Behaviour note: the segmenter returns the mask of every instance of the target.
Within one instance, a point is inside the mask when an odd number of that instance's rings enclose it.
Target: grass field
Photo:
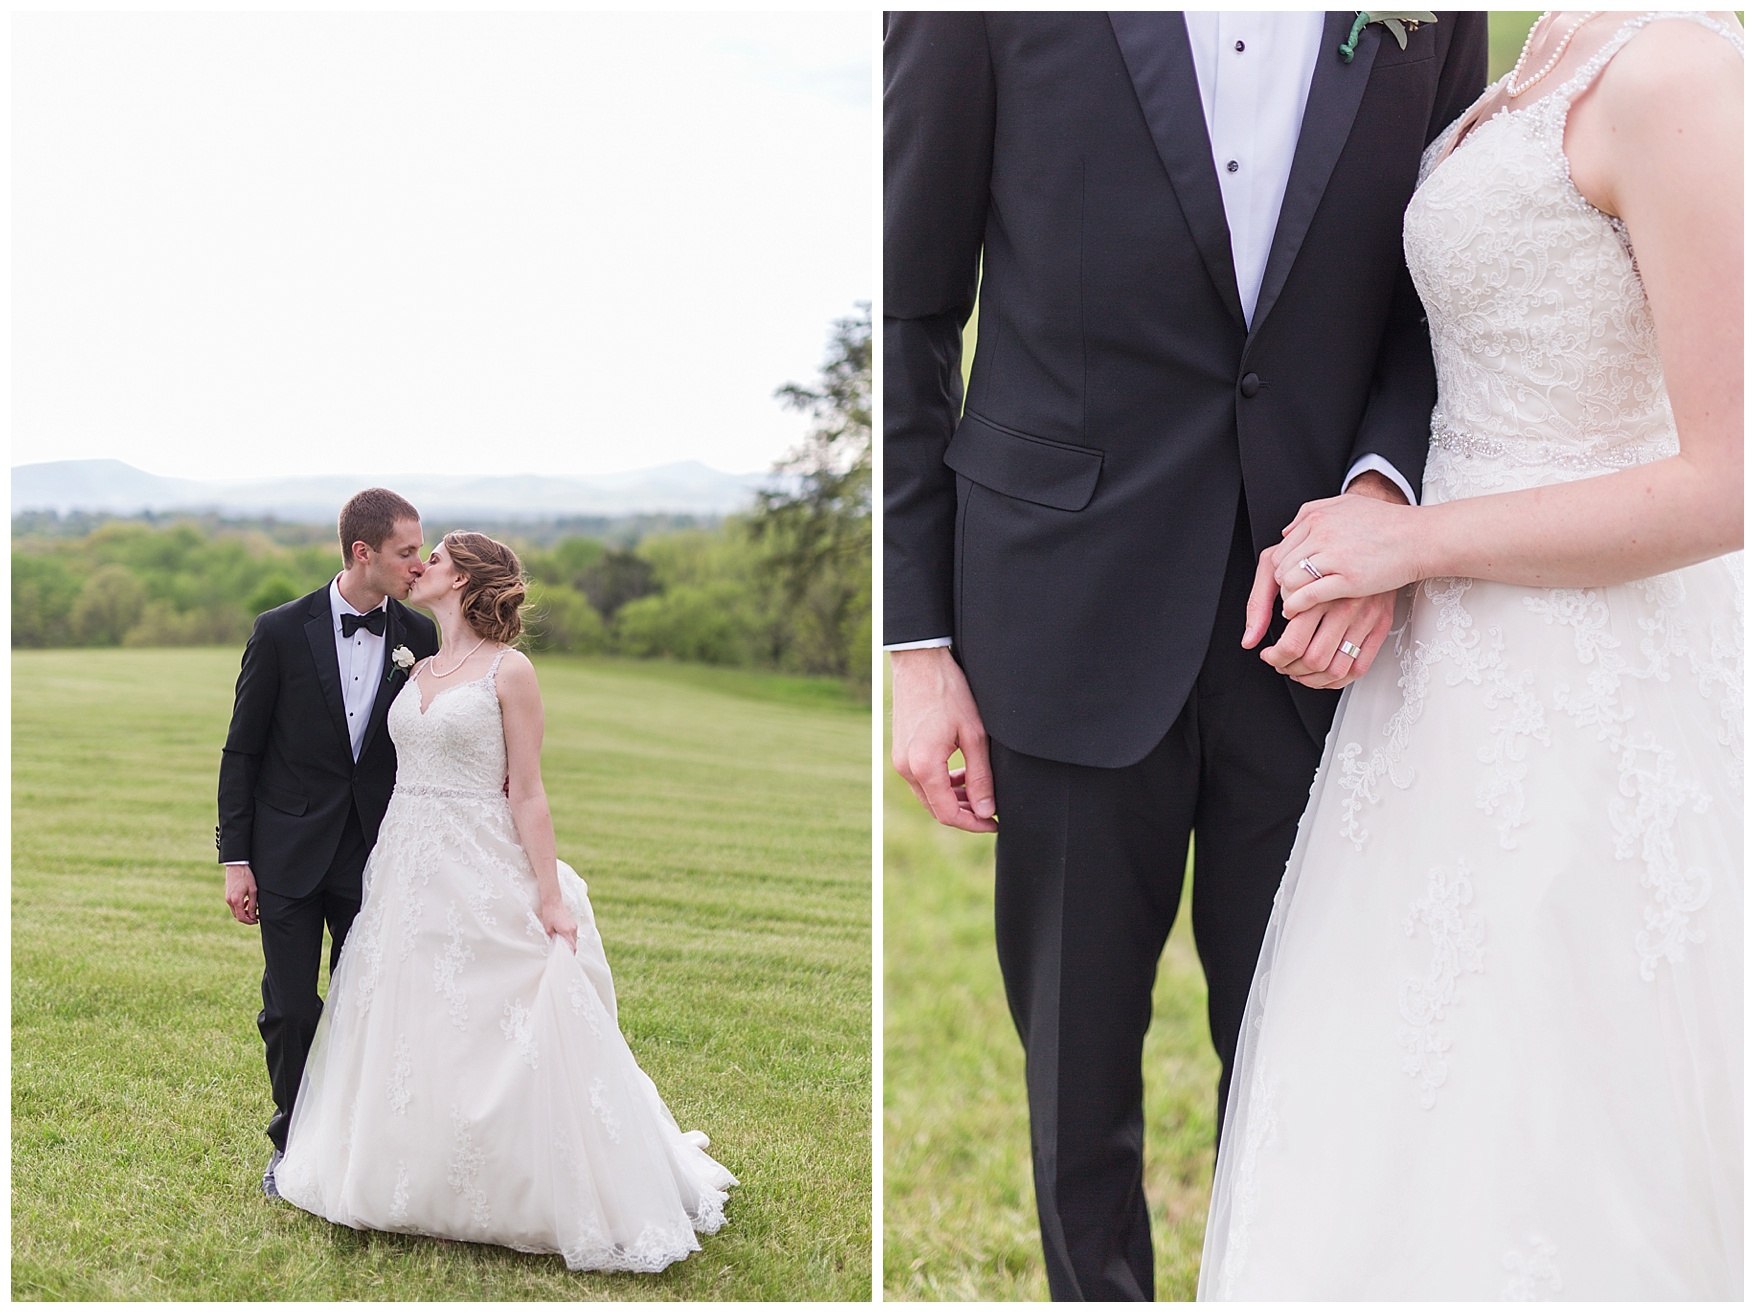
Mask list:
[[[890,1300],[1046,1300],[1047,1288],[1037,1230],[1021,1047],[1005,1004],[993,941],[991,838],[952,831],[934,824],[892,771],[884,788],[884,1292]],[[1159,969],[1146,1052],[1146,1181],[1157,1261],[1157,1297],[1193,1299],[1212,1171],[1217,1063],[1207,1034],[1205,986],[1190,934],[1185,881],[1184,904]]]
[[[828,683],[681,666],[556,658],[539,661],[549,719],[544,764],[561,854],[586,876],[613,968],[627,1039],[685,1127],[701,1127],[736,1176],[726,1229],[660,1276],[569,1274],[560,1261],[488,1247],[349,1231],[263,1197],[258,1188],[271,1106],[256,1018],[261,962],[255,932],[230,919],[212,846],[216,773],[239,655],[231,650],[16,651],[13,661],[12,1292],[16,1299],[867,1299],[871,1289],[869,713]]]

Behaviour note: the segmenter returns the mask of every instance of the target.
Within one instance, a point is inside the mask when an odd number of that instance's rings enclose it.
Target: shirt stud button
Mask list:
[[[1228,173],[1236,173],[1240,167],[1239,162],[1235,160],[1227,161],[1226,168]]]
[[[1235,50],[1240,53],[1245,50],[1245,43],[1241,40],[1237,40],[1235,43]]]

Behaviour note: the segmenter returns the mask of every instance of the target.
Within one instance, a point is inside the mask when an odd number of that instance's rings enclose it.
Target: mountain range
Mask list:
[[[591,477],[406,475],[382,480],[431,517],[483,516],[501,520],[543,520],[574,516],[616,516],[655,513],[721,515],[745,509],[756,489],[777,483],[773,474],[726,474],[699,462],[687,461],[638,470]],[[160,477],[113,459],[45,462],[12,467],[11,513],[37,510],[103,512],[122,515],[187,510],[242,516],[272,516],[292,522],[331,522],[346,499],[367,484],[355,476],[323,475],[239,481],[216,481]]]

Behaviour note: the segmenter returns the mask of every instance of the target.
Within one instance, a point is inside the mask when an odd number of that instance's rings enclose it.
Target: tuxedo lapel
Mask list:
[[[1328,12],[1295,152],[1250,331],[1264,323],[1285,284],[1351,129],[1382,38],[1381,26],[1369,24],[1360,35],[1352,62],[1344,61],[1338,49],[1346,39],[1355,16],[1342,12]]]
[[[351,741],[347,728],[334,635],[334,624],[328,592],[326,588],[314,596],[309,618],[304,626],[325,703],[347,759],[352,760]]]
[[[381,665],[376,693],[367,728],[361,742],[360,757],[363,760],[375,737],[386,721],[389,707],[401,687],[401,680],[394,687],[388,682],[392,664],[392,654],[397,646],[404,643],[404,629],[398,607],[394,601],[385,602],[386,621]]]
[[[1167,172],[1200,255],[1223,302],[1238,325],[1245,328],[1223,200],[1213,162],[1211,145],[1185,21],[1180,12],[1116,11],[1108,16],[1159,156]]]

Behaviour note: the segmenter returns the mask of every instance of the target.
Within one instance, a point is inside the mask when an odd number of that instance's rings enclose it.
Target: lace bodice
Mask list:
[[[422,689],[418,674],[409,679],[388,712],[387,726],[397,749],[396,792],[419,796],[501,796],[508,768],[501,712],[494,679],[505,653],[503,649],[480,679],[447,687],[433,694],[424,714],[421,709]]]
[[[1528,107],[1501,109],[1451,146],[1472,108],[1429,146],[1404,223],[1405,255],[1430,325],[1439,388],[1423,500],[1430,502],[1582,478],[1676,454],[1677,440],[1650,310],[1626,228],[1588,202],[1572,182],[1563,140],[1569,107],[1636,32],[1661,17],[1692,20],[1724,35],[1742,51],[1742,36],[1703,14],[1645,14],[1630,19],[1571,79]]]

